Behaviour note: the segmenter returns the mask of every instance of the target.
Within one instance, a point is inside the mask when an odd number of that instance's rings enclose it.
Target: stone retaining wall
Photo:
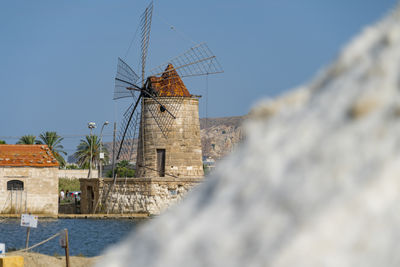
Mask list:
[[[80,179],[81,189],[81,209],[82,213],[92,213],[93,209],[97,200],[101,197],[97,211],[113,213],[136,213],[159,214],[170,206],[181,200],[189,190],[203,181],[203,178],[169,178],[162,177],[158,178],[121,178],[117,179],[114,188],[110,190],[107,201],[105,199],[108,190],[113,183],[113,179]]]
[[[87,178],[89,170],[85,169],[68,170],[64,169],[60,169],[58,174],[58,178],[76,179],[83,178]],[[98,170],[94,169],[92,169],[92,178],[98,178],[99,174]]]

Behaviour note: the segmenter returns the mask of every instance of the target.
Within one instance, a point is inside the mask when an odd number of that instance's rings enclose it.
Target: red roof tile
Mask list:
[[[152,86],[158,93],[158,97],[177,97],[181,96],[186,97],[190,97],[191,95],[184,84],[179,75],[175,69],[172,64],[169,63],[161,77],[157,77],[153,76],[149,77]]]
[[[35,167],[52,167],[59,166],[58,162],[50,150],[47,145],[8,145],[0,145],[0,166],[5,166],[9,167],[13,166],[18,167],[28,166]]]

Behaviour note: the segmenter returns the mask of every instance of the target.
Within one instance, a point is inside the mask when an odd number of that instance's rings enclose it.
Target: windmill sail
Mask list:
[[[118,139],[116,141],[117,146],[118,150],[116,157],[117,160],[123,160],[132,161],[134,158],[134,152],[137,151],[137,142],[139,134],[140,116],[140,112],[135,112],[135,108],[140,110],[140,98],[138,97],[128,108],[124,113],[120,128],[120,131],[118,135]],[[139,104],[135,107],[135,102]]]
[[[151,2],[142,15],[140,20],[141,22],[141,61],[142,81],[142,85],[144,84],[145,78],[145,70],[147,55],[150,36],[151,25],[152,19],[153,6],[153,2]]]
[[[113,98],[114,100],[122,98],[131,97],[135,96],[134,95],[134,91],[127,89],[133,86],[136,86],[138,79],[139,81],[139,76],[130,68],[128,64],[124,62],[121,58],[118,58],[117,73],[115,79],[115,83],[114,94]]]
[[[155,68],[150,71],[151,75],[156,76],[162,75],[169,64],[173,64],[174,68],[168,71],[176,71],[180,77],[198,76],[211,74],[222,73],[223,71],[216,57],[208,47],[206,43],[201,43],[191,48],[182,54],[170,60],[166,63],[162,64]]]

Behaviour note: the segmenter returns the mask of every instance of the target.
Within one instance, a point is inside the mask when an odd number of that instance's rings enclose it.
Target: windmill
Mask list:
[[[151,2],[140,17],[141,49],[140,64],[139,69],[141,73],[140,77],[125,61],[118,57],[117,73],[115,79],[114,100],[124,98],[128,98],[132,101],[124,113],[116,143],[117,145],[116,160],[126,159],[130,160],[134,151],[137,151],[137,167],[152,168],[144,165],[144,154],[143,150],[147,134],[143,125],[145,119],[150,116],[157,126],[164,139],[168,139],[175,120],[181,108],[184,99],[192,96],[186,88],[181,78],[193,76],[209,75],[223,72],[223,71],[215,56],[204,42],[192,47],[182,54],[155,68],[146,73],[146,61],[148,53],[153,7],[153,2]],[[145,110],[149,111],[149,116],[145,115]]]

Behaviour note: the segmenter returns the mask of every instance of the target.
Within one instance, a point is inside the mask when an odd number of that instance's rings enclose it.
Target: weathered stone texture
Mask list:
[[[58,214],[58,167],[0,167],[0,213],[19,212],[25,212],[25,206],[26,208],[27,212],[38,214]],[[23,182],[24,186],[24,191],[13,191],[7,190],[7,182],[13,180],[18,180]]]
[[[214,159],[220,159],[224,157],[234,151],[239,143],[241,143],[244,138],[244,135],[242,127],[242,122],[245,116],[241,117],[231,117],[223,118],[205,119],[201,119],[201,139],[203,154],[203,156],[210,157]]]
[[[169,124],[166,122],[170,119],[170,115],[166,112],[161,112],[158,104],[153,99],[144,99],[144,123],[139,135],[139,148],[137,162],[138,164],[137,177],[155,177],[159,176],[157,172],[157,160],[156,149],[165,149],[166,153],[165,171],[166,175],[170,175],[178,177],[201,177],[204,175],[202,163],[202,157],[198,104],[199,102],[197,98],[192,97],[188,98],[183,98],[182,102],[176,115],[176,119],[172,119],[172,124],[169,128],[169,132],[165,138],[153,116],[152,111],[155,116],[159,117],[163,124]],[[163,103],[167,101],[178,101],[173,98],[166,98]],[[167,108],[170,106],[165,104]],[[144,137],[142,140],[142,132]]]
[[[81,209],[82,213],[91,213],[94,205],[100,196],[101,200],[99,204],[99,209],[106,213],[107,209],[111,213],[138,213],[159,214],[170,206],[180,201],[185,196],[188,191],[198,184],[203,181],[203,178],[182,178],[178,179],[174,178],[156,177],[158,178],[143,178],[117,179],[114,189],[110,191],[107,201],[104,199],[107,191],[113,183],[113,179],[80,179],[81,185]],[[92,186],[94,194],[92,199],[91,194],[87,188]],[[109,203],[107,207],[106,202]]]
[[[59,169],[59,178],[73,179],[86,178],[88,177],[88,174],[89,170],[87,169],[82,169],[84,170],[79,169],[75,170],[65,170],[61,169],[60,171]],[[99,171],[95,169],[92,169],[92,178],[98,178],[99,176]]]

